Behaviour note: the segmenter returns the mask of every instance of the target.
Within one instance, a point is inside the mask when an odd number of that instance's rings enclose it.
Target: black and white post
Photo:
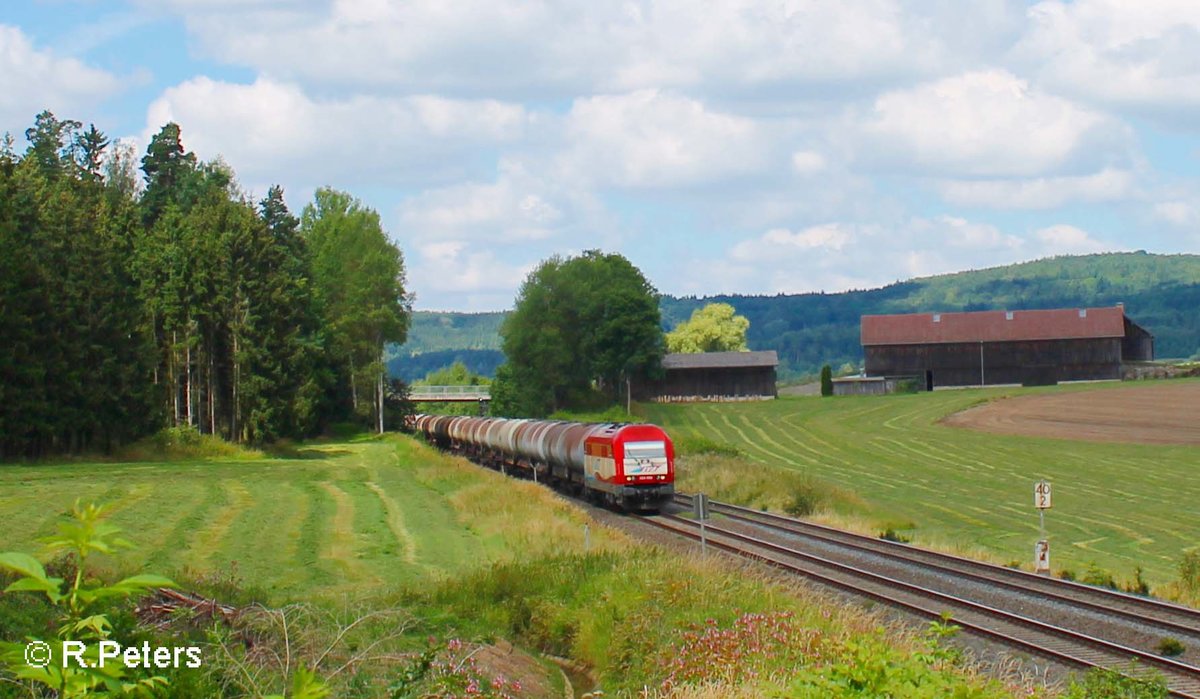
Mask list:
[[[1039,528],[1040,536],[1035,548],[1035,571],[1040,574],[1050,575],[1049,550],[1049,544],[1045,526],[1045,511],[1052,506],[1051,493],[1051,484],[1043,478],[1035,486],[1035,506],[1039,512]]]

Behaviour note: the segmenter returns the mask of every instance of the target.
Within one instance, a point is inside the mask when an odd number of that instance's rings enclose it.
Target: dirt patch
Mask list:
[[[520,682],[521,690],[516,693],[520,696],[541,699],[563,699],[565,690],[557,688],[553,676],[561,673],[557,668],[549,667],[531,655],[515,647],[505,640],[499,640],[496,644],[480,647],[473,656],[478,668],[488,677],[499,677]],[[569,689],[564,696],[571,696]]]
[[[1163,384],[1123,387],[1111,389],[1026,396],[995,401],[946,417],[942,424],[995,433],[1101,442],[1200,445],[1200,382],[1187,381],[1176,384]]]

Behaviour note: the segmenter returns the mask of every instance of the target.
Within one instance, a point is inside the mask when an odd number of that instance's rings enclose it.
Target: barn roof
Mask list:
[[[675,353],[665,355],[662,361],[663,368],[669,370],[723,368],[774,367],[778,365],[777,353],[773,350],[766,351],[689,353]]]
[[[883,345],[1021,341],[1070,339],[1111,338],[1125,336],[1125,319],[1123,306],[1101,308],[967,312],[934,314],[864,315],[861,320],[861,340],[863,346]]]

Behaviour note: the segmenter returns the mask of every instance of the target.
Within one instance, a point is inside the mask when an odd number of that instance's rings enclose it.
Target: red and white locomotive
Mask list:
[[[585,423],[539,420],[419,415],[412,419],[413,428],[441,447],[462,454],[484,465],[506,471],[512,470],[563,489],[630,510],[660,509],[674,494],[674,446],[662,428],[647,424]]]

